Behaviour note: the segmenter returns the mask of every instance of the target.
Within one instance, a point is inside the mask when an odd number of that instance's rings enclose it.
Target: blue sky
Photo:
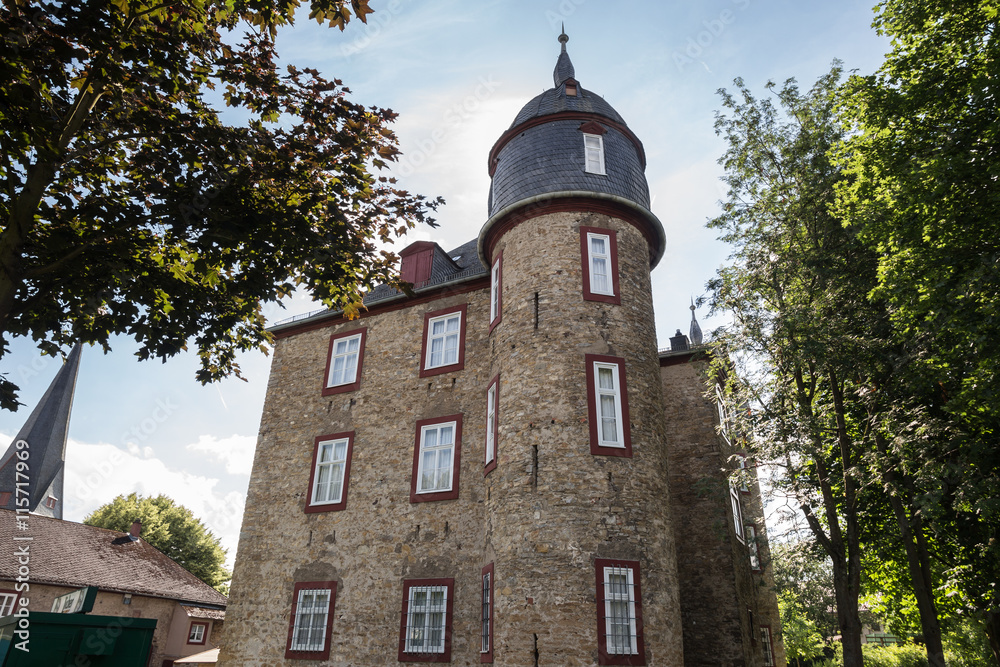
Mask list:
[[[705,284],[729,253],[704,225],[724,195],[717,162],[725,147],[713,131],[714,111],[720,108],[717,91],[740,76],[761,96],[766,82],[794,77],[806,88],[839,57],[848,71],[874,72],[890,45],[871,30],[873,0],[706,0],[701,2],[565,0],[372,0],[368,26],[354,20],[345,32],[317,26],[303,16],[296,26],[279,34],[279,50],[284,60],[343,80],[357,102],[391,108],[400,114],[395,126],[405,156],[395,170],[405,188],[448,201],[437,217],[441,227],[416,229],[396,246],[397,250],[417,240],[435,240],[448,250],[475,237],[485,220],[489,182],[486,164],[488,151],[525,102],[551,86],[561,22],[565,22],[577,80],[614,106],[645,146],[653,211],[664,224],[668,241],[667,253],[653,273],[654,304],[661,348],[678,327],[687,332],[689,297],[703,294]],[[167,361],[138,362],[133,341],[115,338],[111,354],[85,348],[78,381],[67,456],[66,519],[77,520],[121,492],[165,493],[194,510],[234,554],[271,359],[259,353],[248,353],[239,360],[247,381],[232,379],[204,388],[193,379],[198,360],[190,353]],[[0,412],[0,445],[16,433],[62,363],[39,355],[30,341],[15,340],[0,369],[21,385],[24,407],[17,413]],[[304,295],[266,313],[272,322],[317,308]],[[701,325],[707,333],[718,321],[699,310]]]

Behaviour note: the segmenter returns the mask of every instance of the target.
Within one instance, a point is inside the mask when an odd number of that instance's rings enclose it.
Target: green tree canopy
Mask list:
[[[278,70],[274,38],[280,27],[291,23],[300,0],[96,0],[65,2],[15,0],[0,7],[0,277],[0,357],[10,336],[30,336],[49,355],[77,341],[107,346],[112,334],[126,334],[139,342],[139,358],[169,358],[192,343],[202,359],[198,379],[205,383],[239,370],[234,361],[235,352],[267,345],[262,305],[303,286],[324,303],[352,314],[360,307],[362,291],[382,282],[397,284],[394,255],[377,247],[422,220],[438,203],[396,188],[394,179],[377,173],[398,157],[396,137],[388,128],[393,112],[350,101],[344,84],[293,66]],[[353,16],[365,21],[369,0],[310,0],[310,18],[342,29]],[[16,409],[16,385],[0,376],[0,407]]]
[[[223,567],[227,551],[221,547],[220,542],[190,510],[177,504],[167,496],[147,497],[132,493],[127,496],[118,496],[110,503],[99,508],[85,518],[84,524],[127,533],[133,522],[138,519],[142,524],[141,538],[168,556],[184,568],[206,583],[225,593],[231,573]]]

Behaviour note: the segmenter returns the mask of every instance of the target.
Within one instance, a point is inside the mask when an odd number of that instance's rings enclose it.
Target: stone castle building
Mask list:
[[[413,284],[412,295],[380,287],[366,297],[367,311],[353,321],[332,310],[274,327],[277,340],[236,562],[219,665],[389,665],[401,662],[518,665],[784,666],[759,493],[752,466],[731,485],[728,470],[741,460],[707,388],[707,365],[695,322],[692,348],[680,334],[669,351],[657,352],[650,275],[667,244],[662,225],[650,210],[643,145],[605,99],[581,87],[561,37],[553,87],[527,103],[489,153],[490,213],[477,238],[447,253],[433,242],[416,242],[402,251],[402,277]]]

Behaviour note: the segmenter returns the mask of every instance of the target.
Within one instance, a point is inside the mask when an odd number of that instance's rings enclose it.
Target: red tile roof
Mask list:
[[[164,554],[141,539],[131,543],[126,534],[67,521],[35,515],[22,516],[28,525],[28,530],[15,530],[16,512],[0,509],[0,544],[4,545],[3,550],[12,552],[21,545],[30,545],[30,582],[75,587],[96,586],[101,590],[205,604],[225,606],[228,598],[194,576]],[[0,563],[0,580],[14,581],[18,565],[16,558],[1,558]],[[15,532],[18,537],[31,536],[32,541],[14,541]]]

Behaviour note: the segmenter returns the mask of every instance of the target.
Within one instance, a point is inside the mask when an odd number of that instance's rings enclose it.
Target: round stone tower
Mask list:
[[[506,665],[678,665],[683,663],[673,529],[670,522],[665,446],[666,432],[649,274],[664,252],[665,238],[661,224],[650,210],[643,145],[605,99],[579,86],[566,48],[567,36],[562,34],[553,87],[527,103],[490,152],[490,215],[478,238],[479,253],[499,288],[490,332],[491,377],[498,377],[496,467],[487,466],[485,562],[494,563],[495,602],[494,661]]]

